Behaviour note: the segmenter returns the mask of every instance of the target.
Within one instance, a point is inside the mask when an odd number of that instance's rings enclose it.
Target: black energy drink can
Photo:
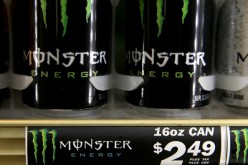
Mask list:
[[[30,82],[26,87],[16,87],[22,90],[23,103],[30,107],[42,109],[83,109],[99,107],[106,104],[108,100],[108,90],[97,90],[89,80],[94,77],[109,75],[111,71],[111,45],[112,23],[112,5],[110,0],[16,0],[12,0],[10,5],[11,13],[11,21],[13,41],[13,66],[14,74],[18,75],[19,80],[22,84],[26,84]],[[27,81],[23,83],[20,81]]]
[[[224,104],[231,106],[244,108],[248,107],[248,69],[248,45],[248,0],[226,0],[222,6],[219,11],[219,15],[218,19],[216,40],[216,64],[215,64],[218,75],[218,87],[217,85],[218,92]]]
[[[7,18],[5,14],[6,14],[5,11],[6,11],[4,7],[5,6],[3,2],[3,0],[1,0],[0,3],[0,36],[1,34],[0,38],[2,42],[1,42],[2,44],[0,46],[0,74],[4,73],[6,72],[5,61],[5,53],[7,48],[8,50],[8,40],[4,40],[6,39],[5,34],[5,30],[6,26],[5,22],[7,22]]]
[[[154,108],[177,109],[204,107],[210,103],[210,91],[213,90],[214,78],[212,75],[213,37],[215,8],[215,0],[125,0],[126,45],[126,74],[133,76],[142,76],[144,80],[140,87],[132,91],[128,91],[126,95],[126,99],[130,104]]]
[[[0,43],[1,41],[0,48],[0,100],[3,100],[8,94],[8,86],[7,73],[8,69],[9,51],[9,41],[8,24],[7,7],[4,2],[3,0],[0,0]]]

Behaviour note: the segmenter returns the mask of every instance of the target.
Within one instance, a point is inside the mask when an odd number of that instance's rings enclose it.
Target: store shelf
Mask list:
[[[123,92],[115,91],[114,97],[111,97],[111,103],[102,109],[98,115],[94,116],[84,116],[68,118],[69,117],[55,117],[42,114],[38,111],[29,109],[21,104],[19,95],[15,93],[14,100],[10,99],[5,100],[0,111],[0,164],[9,165],[25,165],[26,163],[25,135],[26,127],[29,126],[40,126],[44,127],[55,126],[72,126],[93,127],[98,126],[102,127],[107,126],[115,127],[126,126],[143,126],[141,127],[149,126],[160,127],[175,126],[179,127],[184,126],[194,127],[207,126],[248,126],[248,114],[246,109],[240,109],[226,106],[214,97],[210,105],[199,110],[175,110],[175,114],[170,110],[157,111],[154,109],[146,109],[138,107],[134,107],[129,105],[124,101]]]
[[[87,125],[91,126],[100,125],[155,125],[161,124],[166,125],[215,125],[219,126],[224,125],[248,125],[248,109],[236,108],[227,106],[222,103],[214,96],[210,105],[200,109],[189,110],[179,110],[161,109],[163,110],[156,109],[144,108],[132,106],[126,103],[124,99],[124,93],[120,91],[114,91],[111,95],[109,104],[103,108],[96,111],[99,113],[93,113],[89,115],[90,110],[84,111],[70,111],[71,116],[63,116],[63,111],[57,111],[52,114],[48,111],[44,110],[34,110],[28,108],[21,103],[20,93],[14,91],[11,98],[5,100],[0,111],[0,127],[22,127],[34,125],[42,125],[46,126],[53,125]]]
[[[180,128],[187,126],[192,127],[209,126],[207,127],[216,126],[248,126],[248,120],[244,119],[233,119],[229,120],[225,119],[191,119],[193,120],[183,119],[168,120],[158,119],[159,120],[148,119],[144,120],[140,119],[108,119],[74,120],[69,120],[59,119],[55,120],[49,119],[38,120],[32,119],[21,119],[17,120],[0,120],[0,164],[9,165],[26,165],[26,153],[25,140],[26,126],[41,126],[44,128],[51,126],[61,126],[59,127],[68,126],[82,126],[82,128],[95,127],[100,126],[97,128],[107,126],[114,127],[127,126],[127,127],[131,126],[132,127],[136,126],[141,127],[159,127],[163,128],[167,127],[172,126],[172,127],[177,126]]]
[[[8,127],[6,128],[0,127],[0,164],[9,165],[24,165],[26,164],[25,157],[25,130],[24,128],[20,128]]]
[[[25,157],[26,156],[0,156],[0,164],[7,165],[24,165],[26,164]]]
[[[74,111],[70,111],[71,116],[63,116],[63,111],[57,111],[52,115],[48,112],[52,111],[41,110],[37,110],[31,109],[25,106],[21,103],[21,99],[20,92],[12,91],[11,98],[6,99],[2,105],[0,111],[0,122],[3,120],[13,119],[17,120],[21,119],[22,120],[42,119],[43,120],[56,119],[77,120],[102,119],[145,119],[143,120],[152,119],[164,119],[168,120],[173,119],[183,119],[191,120],[198,119],[248,119],[248,109],[231,107],[227,106],[220,102],[217,98],[213,96],[212,100],[210,105],[202,108],[192,110],[190,109],[185,110],[169,109],[157,109],[145,108],[134,106],[127,104],[124,98],[124,93],[116,89],[110,96],[110,100],[108,105],[101,109],[96,114],[92,113],[92,115],[87,115],[91,110]]]

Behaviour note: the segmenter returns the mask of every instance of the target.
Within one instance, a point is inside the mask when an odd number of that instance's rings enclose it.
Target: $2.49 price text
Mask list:
[[[161,161],[160,165],[166,165],[171,164],[175,165],[192,164],[211,164],[212,157],[215,157],[218,151],[216,144],[220,143],[216,141],[215,134],[215,127],[160,127],[155,128],[154,137],[158,139],[153,146],[153,153],[158,156],[162,156],[163,158]]]

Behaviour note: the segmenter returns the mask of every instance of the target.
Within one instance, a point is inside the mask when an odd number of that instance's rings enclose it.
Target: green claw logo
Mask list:
[[[35,130],[33,130],[28,132],[32,133],[33,137],[33,140],[32,140],[34,148],[34,156],[37,164],[38,162],[38,145],[37,138],[39,131]]]
[[[156,1],[157,13],[157,22],[156,20],[158,27],[158,31],[157,38],[159,38],[162,32],[163,25],[164,21],[165,17],[164,19],[163,12],[164,0],[158,0]],[[189,0],[183,0],[182,15],[182,24],[186,23],[185,22],[185,20],[188,14]],[[139,4],[140,5],[139,7],[140,11],[141,23],[144,30],[144,0],[139,0]]]
[[[67,14],[67,0],[60,0],[61,10],[61,21],[63,28],[63,32],[62,36],[64,37],[67,31],[67,27],[69,18]],[[48,26],[47,23],[47,0],[40,0],[41,4],[42,13],[43,15],[43,19],[45,26],[46,30]],[[85,0],[87,1],[86,12],[86,22],[88,23],[89,18],[91,13],[91,0]]]
[[[67,0],[62,0],[60,1],[61,3],[61,15],[62,19],[61,17],[61,22],[63,26],[64,30],[63,33],[63,37],[66,33],[67,26],[68,22],[67,9]]]
[[[158,31],[157,37],[159,38],[160,34],[161,36],[164,19],[163,14],[163,4],[164,0],[157,0],[156,7],[157,5],[157,22],[156,20],[158,27],[159,30]]]
[[[86,13],[86,21],[88,24],[89,20],[88,22],[91,12],[91,0],[87,0]]]
[[[50,131],[46,129],[42,129],[40,130],[34,130],[28,131],[32,134],[33,138],[32,141],[34,149],[34,157],[37,164],[38,164],[38,154],[39,150],[38,137],[41,133],[42,141],[42,153],[41,151],[42,156],[42,160],[44,165],[46,164],[46,152],[48,147],[47,142],[48,144],[48,135],[50,134],[52,136],[51,140],[53,152],[53,161],[55,161],[56,157],[56,144],[57,132],[56,130],[52,130]]]
[[[186,17],[188,13],[189,1],[190,0],[183,0],[184,2],[184,4],[182,10],[183,15],[182,18],[182,22],[184,25]]]
[[[244,139],[244,143],[243,158],[243,164],[247,163],[248,146],[248,129],[246,128],[247,129],[235,130],[230,131],[235,135],[236,151],[236,160],[238,163],[240,159],[241,147],[242,141],[241,143],[241,139],[242,135]]]
[[[46,29],[47,29],[46,15],[47,4],[46,0],[41,0],[41,7],[43,15],[43,19]]]
[[[141,24],[144,30],[144,0],[139,0],[139,5],[141,6],[139,6],[141,18]]]

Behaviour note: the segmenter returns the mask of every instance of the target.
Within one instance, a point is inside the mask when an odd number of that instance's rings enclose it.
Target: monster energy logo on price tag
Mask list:
[[[46,129],[41,129],[39,130],[30,130],[29,133],[32,134],[33,137],[32,140],[34,152],[33,155],[37,164],[39,163],[38,161],[38,157],[40,153],[41,153],[42,160],[42,161],[44,165],[46,164],[46,160],[48,156],[51,156],[50,154],[46,154],[46,152],[48,148],[48,144],[53,144],[49,147],[52,147],[52,159],[54,162],[56,158],[56,143],[57,132],[56,130],[52,130],[50,131]],[[41,141],[42,145],[40,147],[39,143],[41,137]],[[40,152],[39,150],[41,150],[41,152]]]
[[[114,161],[118,160],[123,161],[124,158],[129,157],[133,150],[133,143],[128,136],[122,134],[123,129],[105,127],[107,128],[95,127],[29,127],[26,132],[27,158],[28,165],[67,165],[98,164],[102,164],[102,163],[110,165]],[[125,133],[129,134],[129,130]]]
[[[229,159],[229,163],[240,164],[248,164],[248,128],[240,127],[231,127],[230,130],[230,150]]]

